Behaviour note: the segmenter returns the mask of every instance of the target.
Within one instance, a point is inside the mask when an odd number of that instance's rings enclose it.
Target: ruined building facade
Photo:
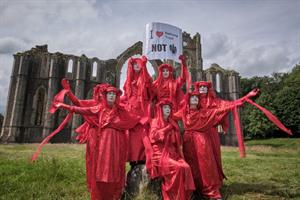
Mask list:
[[[69,80],[73,93],[80,99],[88,99],[92,97],[92,91],[94,86],[99,83],[109,83],[120,88],[120,83],[121,71],[124,64],[131,56],[142,54],[142,42],[138,42],[116,57],[118,58],[107,60],[100,60],[97,58],[89,58],[84,55],[80,56],[69,55],[60,53],[52,53],[48,52],[47,45],[41,46],[37,46],[28,51],[14,54],[14,58],[5,117],[3,123],[0,138],[1,142],[39,142],[57,128],[68,112],[59,109],[54,115],[48,112],[53,98],[62,88],[60,82],[65,76]],[[231,100],[238,99],[240,92],[240,78],[238,72],[225,70],[215,63],[209,68],[203,71],[203,64],[200,33],[192,37],[184,31],[183,36],[183,52],[187,59],[187,64],[193,81],[206,80],[212,81],[215,89],[220,97],[226,99]],[[74,115],[73,118],[63,130],[63,131],[53,138],[51,142],[73,142],[76,135],[74,131],[82,122],[82,118],[78,115]],[[232,124],[228,134],[222,138],[222,144],[235,145],[237,141]],[[156,73],[158,67],[162,62],[159,60],[150,61]],[[178,63],[173,63],[176,74],[180,73],[180,68]],[[70,103],[67,98],[66,103]]]

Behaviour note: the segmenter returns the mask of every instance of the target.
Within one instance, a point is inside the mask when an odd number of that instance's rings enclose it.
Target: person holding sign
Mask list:
[[[174,78],[173,73],[173,68],[171,65],[167,64],[161,64],[158,69],[158,78],[153,82],[152,87],[152,93],[153,97],[152,98],[158,102],[162,99],[168,99],[172,102],[173,106],[172,108],[174,112],[176,112],[178,108],[178,106],[183,98],[184,94],[183,95],[182,87],[185,83],[188,78],[189,80],[189,75],[186,64],[185,59],[185,58],[182,54],[179,58],[181,61],[181,75],[176,79]]]
[[[158,75],[157,79],[153,82],[152,89],[152,99],[155,102],[159,102],[161,99],[166,98],[170,100],[173,105],[172,110],[176,111],[179,104],[183,97],[183,93],[181,89],[185,82],[189,79],[189,75],[186,64],[185,59],[182,52],[182,30],[175,26],[169,24],[157,22],[151,22],[146,25],[145,41],[143,44],[143,54],[146,55],[149,60],[165,60],[169,59],[177,62],[181,61],[181,74],[176,80],[174,77],[173,70],[173,66],[167,64],[163,64],[159,66],[158,71]]]
[[[160,60],[168,59],[173,60],[177,62],[179,62],[178,57],[183,54],[182,47],[182,30],[179,28],[175,26],[168,24],[156,22],[151,22],[153,23],[148,23],[146,26],[145,36],[145,40],[143,44],[143,55],[148,56],[146,57],[150,60],[162,59]]]

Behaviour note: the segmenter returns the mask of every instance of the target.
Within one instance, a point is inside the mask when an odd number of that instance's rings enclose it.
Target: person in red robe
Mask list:
[[[217,97],[211,82],[200,81],[194,83],[194,87],[195,91],[199,93],[200,97],[200,102],[201,108],[210,109],[216,109],[221,108],[225,105],[233,102],[225,100]],[[213,126],[207,131],[210,138],[212,144],[214,157],[216,160],[218,170],[219,184],[221,186],[225,177],[222,167],[220,141],[219,132],[218,134],[217,126],[220,125],[226,134],[229,124],[229,119],[226,115],[220,122]],[[253,105],[259,109],[277,126],[282,130],[291,135],[291,131],[286,128],[274,115],[264,108],[260,106],[253,102],[250,98],[258,94],[259,90],[258,89],[254,89],[247,95],[241,98],[240,101],[249,103]],[[240,124],[239,116],[237,106],[233,110],[234,126],[235,124],[237,138],[240,151],[240,156],[245,158],[245,150],[242,131]]]
[[[157,105],[157,116],[151,121],[149,137],[150,151],[149,157],[147,153],[147,169],[151,178],[153,179],[159,177],[161,177],[163,181],[161,186],[162,190],[163,200],[186,200],[190,199],[190,195],[195,188],[192,175],[191,170],[189,166],[184,160],[182,149],[182,145],[180,132],[177,123],[172,118],[172,102],[168,100],[161,100]]]
[[[122,101],[124,102],[126,110],[142,118],[148,117],[148,112],[150,104],[150,90],[152,79],[148,72],[146,67],[147,59],[144,55],[140,58],[130,58],[128,62],[127,77],[123,88],[124,90],[124,96],[122,96]],[[143,137],[149,132],[149,127],[140,123],[128,131],[129,141],[128,161],[129,161],[132,167],[138,164],[145,164],[145,152],[143,142]]]
[[[189,74],[187,68],[185,60],[185,58],[182,54],[179,58],[181,61],[181,75],[176,79],[174,78],[173,71],[174,71],[172,66],[168,64],[161,64],[158,69],[158,75],[157,79],[153,82],[152,87],[152,99],[154,99],[154,101],[158,102],[162,99],[168,99],[172,102],[173,106],[172,108],[174,112],[176,112],[178,108],[178,106],[184,97],[183,93],[182,88],[185,83],[189,78]]]
[[[200,102],[201,108],[209,109],[215,109],[220,107],[224,104],[229,103],[229,101],[226,101],[216,97],[216,95],[211,82],[199,81],[201,82],[196,82],[194,83],[194,87],[195,91],[199,92],[200,96]],[[219,135],[217,127],[220,125],[225,133],[228,129],[229,123],[229,117],[225,116],[220,122],[219,124],[216,124],[216,126],[212,126],[208,132],[209,132],[208,137],[209,135],[212,144],[214,157],[216,160],[217,167],[218,171],[218,175],[220,183],[218,184],[222,185],[223,183],[223,179],[226,178],[225,174],[224,174],[222,166],[221,153],[221,144]]]
[[[96,133],[96,143],[93,158],[95,162],[93,165],[93,172],[94,176],[91,184],[91,200],[104,200],[111,199],[113,200],[120,199],[125,183],[125,165],[127,157],[127,151],[128,143],[125,131],[133,127],[139,122],[140,118],[127,112],[123,107],[119,105],[119,102],[121,91],[112,86],[106,87],[103,92],[103,102],[91,107],[82,107],[66,105],[65,103],[55,102],[52,104],[57,108],[63,108],[75,113],[81,114],[83,116],[97,116],[98,121],[94,124],[97,128]]]
[[[84,116],[84,123],[75,130],[78,135],[76,138],[79,142],[81,144],[87,143],[86,144],[86,170],[87,186],[89,191],[91,191],[91,187],[93,178],[95,176],[93,173],[93,165],[95,161],[93,159],[94,152],[96,148],[97,134],[96,135],[97,130],[97,126],[94,124],[97,124],[97,116],[95,115],[93,116]],[[96,85],[93,90],[93,97],[92,99],[84,100],[78,99],[72,92],[69,83],[66,78],[62,80],[62,85],[65,90],[67,90],[66,94],[74,105],[76,106],[83,107],[87,107],[96,106],[101,103],[102,103],[103,99],[103,91],[110,85],[106,83]]]
[[[184,135],[183,150],[186,161],[190,166],[192,171],[196,189],[199,190],[202,196],[208,198],[221,199],[220,187],[221,187],[220,175],[218,161],[214,152],[213,142],[211,138],[209,130],[216,125],[220,123],[223,119],[234,107],[242,105],[244,101],[240,100],[228,103],[225,103],[220,107],[213,109],[202,107],[201,100],[201,96],[198,91],[189,93],[187,93],[183,108],[174,114],[174,118],[183,120],[184,130],[185,130]]]

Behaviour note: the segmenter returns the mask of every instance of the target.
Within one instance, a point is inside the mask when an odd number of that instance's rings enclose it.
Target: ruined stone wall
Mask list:
[[[189,69],[191,76],[193,82],[199,80],[203,80],[203,62],[202,55],[201,38],[199,33],[196,33],[192,38],[189,33],[183,32],[183,54],[185,55],[186,59],[187,65]]]
[[[67,111],[59,110],[53,115],[48,112],[53,98],[56,93],[62,89],[60,84],[61,80],[65,77],[70,81],[71,89],[79,99],[84,99],[91,98],[92,88],[99,83],[105,82],[116,85],[116,72],[115,68],[117,60],[113,59],[104,61],[97,58],[88,58],[84,55],[80,56],[81,57],[59,53],[49,53],[46,46],[38,46],[22,53],[18,53],[14,55],[14,61],[7,104],[6,114],[3,125],[0,137],[1,141],[12,142],[39,142],[53,131],[59,125],[66,115]],[[52,139],[55,142],[69,142],[73,140],[75,135],[74,129],[80,125],[82,121],[81,117],[75,115],[62,132]]]
[[[48,112],[53,98],[62,88],[60,82],[65,77],[69,80],[73,93],[80,99],[87,99],[92,98],[93,87],[99,83],[109,83],[120,88],[120,76],[121,70],[124,64],[130,57],[138,54],[142,54],[142,42],[137,42],[122,53],[116,59],[104,60],[100,60],[97,58],[89,58],[84,55],[80,56],[70,55],[57,52],[53,53],[48,52],[47,45],[41,46],[37,46],[28,51],[18,53],[14,55],[14,61],[9,89],[6,111],[0,136],[0,141],[5,142],[39,142],[53,131],[60,124],[67,114],[65,110],[59,110],[53,115]],[[215,63],[208,70],[203,70],[201,39],[199,32],[192,37],[184,31],[183,36],[183,52],[187,59],[187,65],[193,81],[212,81],[219,97],[228,100],[234,100],[239,98],[240,90],[240,78],[237,72],[233,71],[225,70]],[[51,140],[54,142],[69,142],[74,141],[75,134],[74,130],[82,123],[82,118],[75,114],[73,118],[61,132]],[[226,136],[221,138],[223,144],[230,145],[236,145],[236,139],[231,116],[230,121],[231,125]],[[156,73],[158,67],[162,62],[159,60],[150,61]],[[176,74],[180,75],[180,63],[173,63]],[[66,97],[66,102],[70,103]]]

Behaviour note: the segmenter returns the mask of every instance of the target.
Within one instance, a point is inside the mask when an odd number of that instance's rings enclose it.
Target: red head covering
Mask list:
[[[184,100],[185,104],[183,106],[185,107],[183,108],[187,111],[185,113],[189,112],[190,110],[190,97],[193,96],[197,96],[199,101],[198,102],[197,108],[199,109],[200,107],[200,102],[201,96],[199,92],[195,91],[191,92],[190,92],[185,95],[185,102]]]
[[[195,89],[197,86],[198,90],[201,86],[207,86],[205,87],[211,88],[212,86],[212,84],[209,80],[208,82],[204,81],[198,81],[200,82],[196,82],[194,83]]]
[[[155,88],[157,90],[163,85],[163,81],[166,80],[169,82],[169,93],[170,91],[169,98],[171,99],[176,97],[177,87],[177,85],[172,83],[175,81],[175,80],[173,76],[173,67],[171,65],[167,64],[161,64],[158,69],[158,75],[157,79],[153,82],[153,88]],[[169,77],[165,79],[163,76],[163,69],[168,69],[169,71]],[[174,105],[173,105],[174,107],[176,106]],[[155,91],[157,92],[159,91]]]
[[[171,124],[177,129],[178,129],[178,125],[177,124],[173,119],[173,111],[172,106],[173,108],[173,103],[168,99],[163,99],[157,103],[156,108],[158,114],[157,115],[158,127],[161,127],[163,124],[164,119],[163,115],[163,111],[162,107],[165,105],[169,105],[171,110],[170,109],[170,114],[168,119]]]
[[[119,106],[120,101],[120,97],[122,93],[122,91],[114,87],[115,86],[108,85],[107,87],[103,88],[102,93],[101,91],[102,95],[101,96],[103,97],[103,101],[104,101],[106,106],[108,105],[107,102],[106,96],[108,92],[114,92],[116,95],[116,99],[114,105]]]
[[[158,76],[156,80],[155,79],[154,84],[158,84],[159,85],[162,81],[164,78],[162,72],[163,74],[163,69],[168,69],[169,71],[169,75],[168,79],[174,79],[173,76],[173,67],[171,65],[167,64],[161,64],[158,69]]]
[[[146,68],[147,58],[144,56],[140,57],[142,58],[130,58],[128,62],[127,75],[127,77],[123,88],[126,96],[130,97],[131,95],[131,85],[133,80],[137,79],[137,83],[139,90],[138,89],[138,94],[139,96],[143,94],[144,87],[147,82],[152,82],[152,79],[148,73]],[[133,66],[135,64],[137,64],[140,69],[139,73],[135,73]]]
[[[104,90],[109,86],[110,86],[110,85],[106,83],[101,83],[103,84],[97,84],[94,88],[93,93],[93,97],[96,102],[100,102],[103,98],[103,96],[102,95]]]
[[[208,93],[207,93],[209,97],[214,98],[216,97],[216,95],[211,81],[198,81],[200,82],[195,82],[194,85],[194,90],[198,91],[199,93],[199,88],[202,86],[204,86],[208,88]]]
[[[202,81],[198,81],[200,82],[196,82],[192,85],[194,85],[194,91],[199,93],[199,89],[202,85],[203,86],[207,87],[208,90],[206,95],[205,96],[207,97],[207,101],[206,106],[209,107],[213,107],[218,106],[214,104],[218,103],[214,101],[218,98],[216,98],[216,94],[212,85],[212,82],[208,81],[209,82]]]

